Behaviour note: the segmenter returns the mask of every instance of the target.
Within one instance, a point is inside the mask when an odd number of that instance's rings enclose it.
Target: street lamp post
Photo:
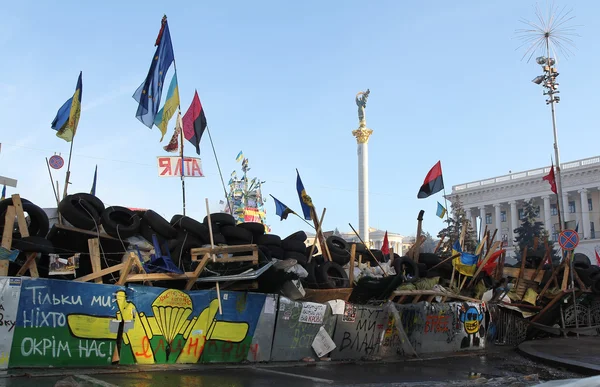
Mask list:
[[[536,58],[536,62],[542,66],[543,74],[533,79],[532,82],[539,85],[541,84],[544,90],[543,94],[547,96],[546,104],[551,105],[551,112],[554,142],[554,148],[556,164],[556,172],[555,176],[556,180],[558,208],[560,219],[564,220],[564,214],[565,208],[563,198],[561,171],[556,121],[555,104],[560,102],[560,97],[556,94],[560,93],[556,79],[559,74],[554,66],[556,64],[556,60],[550,56],[549,44],[546,45],[548,56],[541,56]],[[561,231],[564,226],[561,221],[559,224]]]

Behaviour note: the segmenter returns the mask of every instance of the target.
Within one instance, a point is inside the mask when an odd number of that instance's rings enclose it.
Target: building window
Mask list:
[[[552,227],[552,239],[554,242],[558,241],[559,232],[560,228],[558,223],[555,223]]]
[[[519,220],[523,220],[525,217],[524,212],[524,208],[523,210],[522,208],[518,210],[518,214]]]
[[[506,211],[501,211],[500,215],[501,221],[502,222],[506,222],[507,220]]]
[[[551,204],[550,207],[551,216],[555,216],[558,215],[557,204]]]
[[[569,213],[575,213],[576,211],[575,201],[569,201],[568,203],[569,209]]]
[[[588,210],[590,211],[594,210],[593,209],[592,199],[590,198],[588,198]]]
[[[595,239],[595,233],[594,222],[590,222],[590,237],[591,239]]]
[[[490,213],[486,213],[486,224],[492,224],[492,214]]]

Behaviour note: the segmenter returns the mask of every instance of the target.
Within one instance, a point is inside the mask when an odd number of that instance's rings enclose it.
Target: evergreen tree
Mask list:
[[[446,238],[442,245],[440,255],[447,257],[451,255],[452,251],[452,245],[458,240],[459,240],[464,222],[468,224],[467,229],[462,247],[463,251],[471,253],[475,252],[477,245],[477,240],[473,226],[467,218],[466,213],[459,199],[455,198],[451,204],[450,215],[444,222],[448,225],[438,233],[438,238],[445,236]]]
[[[523,218],[520,226],[513,231],[518,234],[515,240],[515,258],[520,262],[523,251],[526,246],[528,247],[527,256],[535,256],[541,258],[545,256],[546,249],[544,242],[545,238],[548,238],[548,245],[551,250],[551,257],[552,261],[556,262],[560,260],[560,256],[558,252],[555,248],[554,243],[549,237],[548,230],[544,230],[544,224],[540,221],[535,221],[538,214],[538,208],[534,206],[531,201],[525,201],[525,205],[523,209]],[[534,250],[535,237],[538,237],[538,247]]]
[[[426,238],[422,245],[421,246],[420,252],[425,253],[433,253],[434,250],[437,245],[437,242],[429,232],[426,232],[422,234]]]

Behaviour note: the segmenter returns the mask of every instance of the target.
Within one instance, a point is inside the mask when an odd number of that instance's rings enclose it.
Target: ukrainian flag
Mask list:
[[[167,97],[164,105],[159,111],[155,117],[154,123],[160,130],[162,134],[161,141],[162,141],[167,131],[168,122],[172,117],[180,104],[180,101],[178,87],[177,76],[178,75],[174,74],[172,79],[167,93]]]
[[[460,244],[458,240],[453,244],[452,251],[452,256],[460,254],[460,256],[454,259],[452,263],[458,272],[464,275],[469,276],[473,276],[477,268],[478,257],[475,255],[463,252]]]
[[[243,157],[244,159],[243,153],[241,150],[236,157],[236,162],[238,162],[242,161]]]
[[[51,128],[57,131],[57,136],[68,142],[72,141],[76,132],[80,116],[81,110],[82,84],[82,72],[80,72],[75,92],[73,96],[63,104],[63,105],[59,110],[54,120],[52,121]]]

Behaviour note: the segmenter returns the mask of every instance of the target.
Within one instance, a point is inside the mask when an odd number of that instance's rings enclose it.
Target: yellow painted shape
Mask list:
[[[240,342],[244,340],[248,332],[249,328],[247,322],[229,322],[217,321],[214,325],[211,336],[210,335],[209,340],[217,340],[233,342]]]
[[[116,319],[109,317],[101,317],[79,314],[72,314],[67,316],[67,322],[70,329],[74,336],[84,339],[117,339],[117,332],[110,332],[110,322]]]
[[[155,362],[148,335],[152,336],[152,332],[147,332],[142,321],[145,316],[142,314],[137,314],[136,309],[134,304],[126,300],[126,295],[124,291],[119,291],[116,295],[116,301],[122,316],[125,321],[130,321],[133,323],[133,327],[124,332],[123,337],[124,344],[129,344],[136,361],[139,364],[154,364]]]

